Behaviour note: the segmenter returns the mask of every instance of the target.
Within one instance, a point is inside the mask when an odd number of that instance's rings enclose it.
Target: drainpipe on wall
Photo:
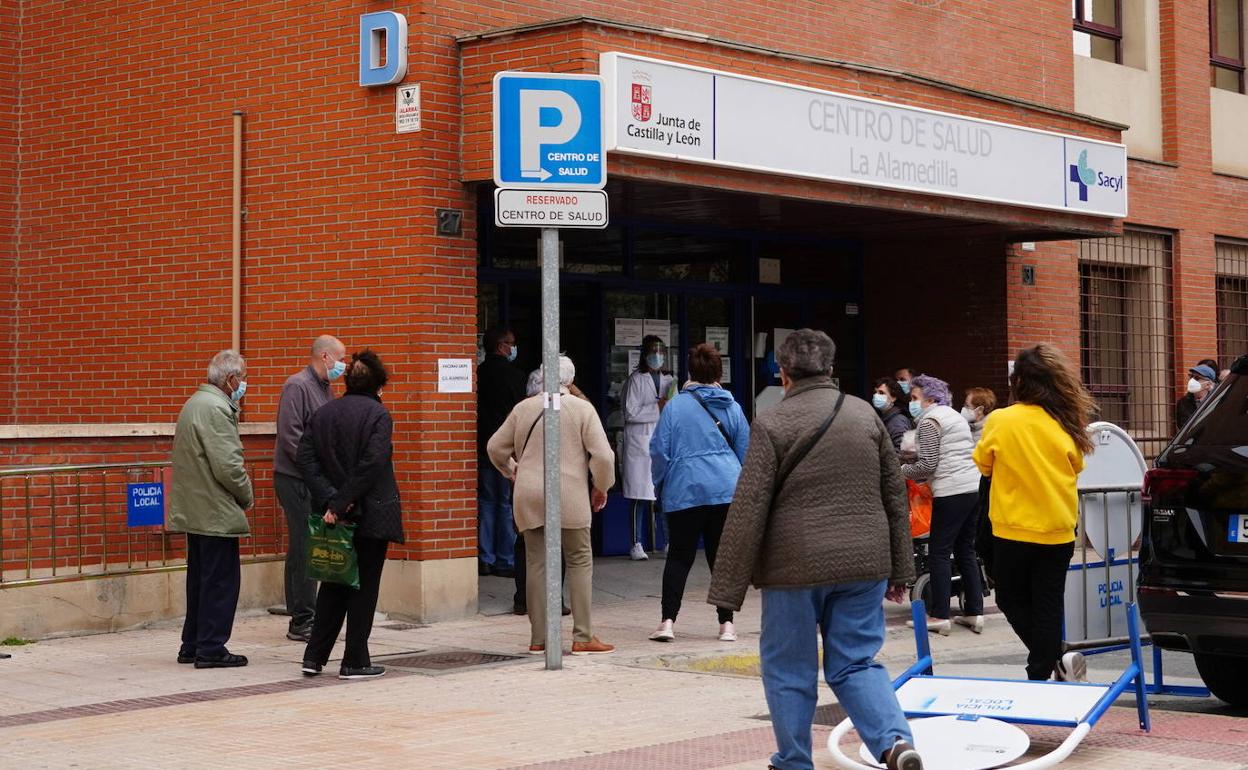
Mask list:
[[[233,179],[232,200],[231,295],[231,348],[241,353],[242,316],[241,312],[242,232],[244,212],[242,208],[243,186],[243,146],[244,112],[236,109],[233,113],[233,146],[232,175]]]

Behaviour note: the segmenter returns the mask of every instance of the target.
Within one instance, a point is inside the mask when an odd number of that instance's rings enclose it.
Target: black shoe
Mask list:
[[[199,656],[195,658],[194,665],[195,669],[240,667],[248,665],[248,660],[245,656],[233,654],[226,652],[220,655],[211,657]]]
[[[514,615],[527,615],[527,605],[518,603],[514,603],[512,611]]]
[[[514,568],[498,567],[493,567],[492,574],[499,577],[507,579],[515,579],[515,572]]]
[[[323,669],[323,665],[309,660],[303,660],[301,670],[304,676],[315,676],[320,674]]]
[[[311,622],[303,625],[290,627],[286,635],[288,640],[302,642],[306,643],[310,641],[312,626]]]
[[[484,562],[478,561],[478,576],[488,576],[494,574],[494,571],[492,566]]]
[[[192,664],[196,661],[196,656],[194,652],[188,653],[180,650],[177,656],[177,664]]]
[[[568,616],[572,614],[572,609],[566,605],[562,605],[561,612],[562,616]]]
[[[382,666],[369,666],[356,668],[344,667],[340,667],[339,678],[344,680],[376,678],[384,675],[386,669]]]
[[[889,754],[886,764],[888,770],[923,770],[923,762],[919,754],[911,744],[903,740],[898,740],[893,746]]]

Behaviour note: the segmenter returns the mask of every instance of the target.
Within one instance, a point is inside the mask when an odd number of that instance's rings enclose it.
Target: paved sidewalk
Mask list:
[[[752,594],[738,620],[740,642],[717,642],[714,610],[703,603],[707,578],[703,564],[693,575],[673,644],[659,645],[645,640],[657,620],[659,559],[642,565],[609,559],[595,576],[612,590],[600,590],[594,616],[595,633],[620,647],[615,655],[566,659],[564,672],[545,672],[540,659],[522,655],[528,640],[527,618],[503,614],[413,628],[380,620],[371,646],[380,663],[421,653],[461,650],[518,655],[516,660],[424,673],[404,660],[379,681],[345,683],[326,676],[306,680],[297,673],[303,645],[284,640],[285,618],[256,614],[239,618],[230,648],[252,658],[246,669],[201,670],[175,663],[178,623],[118,634],[50,640],[8,650],[15,656],[0,665],[0,768],[368,768],[622,770],[626,768],[763,770],[774,748],[760,683],[757,678],[758,599]],[[1063,768],[1200,768],[1235,770],[1248,766],[1248,722],[1231,716],[1155,710],[1151,736],[1135,729],[1134,709],[1114,708]],[[1002,618],[995,614],[982,637],[961,629],[932,641],[941,673],[1017,676],[1024,655]],[[889,606],[890,635],[881,659],[895,673],[913,660],[913,637],[903,624],[908,609]],[[838,717],[831,693],[824,687],[816,732],[817,768],[832,767],[822,743]],[[1063,731],[1032,729],[1033,750],[1046,751],[1062,739]]]

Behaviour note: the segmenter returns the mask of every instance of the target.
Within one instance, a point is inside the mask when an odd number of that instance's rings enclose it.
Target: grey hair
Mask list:
[[[575,366],[571,359],[565,355],[559,356],[559,372],[560,386],[567,387],[571,385],[575,378]],[[544,383],[544,366],[539,368],[538,372],[541,372],[542,379],[538,382]],[[539,383],[539,392],[541,387]]]
[[[835,343],[825,332],[806,328],[791,332],[782,344],[776,354],[777,363],[794,380],[821,375],[825,376],[831,373],[835,357]]]
[[[238,353],[230,348],[220,352],[213,357],[207,369],[207,377],[208,383],[220,387],[224,387],[229,378],[233,376],[241,376],[246,368],[245,359]]]
[[[340,347],[345,348],[339,339],[331,335],[325,334],[317,337],[312,344],[311,350],[311,354],[314,358],[319,356],[325,352],[332,352]]]
[[[526,396],[529,397],[536,395],[542,392],[543,384],[543,373],[541,367],[532,371],[529,376],[526,385]]]

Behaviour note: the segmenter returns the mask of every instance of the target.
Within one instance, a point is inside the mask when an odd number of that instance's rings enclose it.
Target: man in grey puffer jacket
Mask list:
[[[841,395],[829,378],[836,347],[825,333],[804,328],[791,334],[776,353],[786,394],[782,402],[753,422],[748,450],[719,549],[708,600],[718,607],[739,610],[750,582],[762,590],[762,629],[760,651],[764,687],[778,746],[770,765],[777,770],[812,770],[811,725],[817,700],[818,658],[816,630],[822,635],[824,676],[872,753],[894,770],[921,770],[922,763],[885,669],[874,661],[886,633],[882,605],[885,596],[898,602],[914,576],[907,493],[890,437],[872,407],[860,399],[845,396],[835,420],[804,457],[797,458],[831,413]]]

